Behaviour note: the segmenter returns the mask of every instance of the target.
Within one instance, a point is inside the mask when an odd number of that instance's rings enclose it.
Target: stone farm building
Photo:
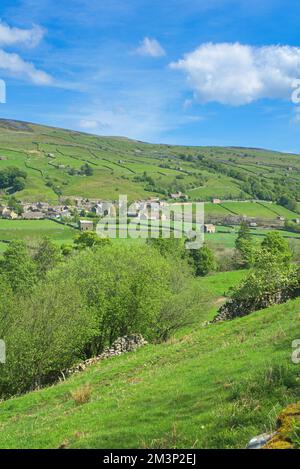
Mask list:
[[[84,220],[80,220],[79,224],[80,228],[80,231],[93,231],[93,223],[92,221]]]
[[[19,215],[12,210],[6,207],[0,207],[0,215],[2,218],[9,219],[17,219]]]

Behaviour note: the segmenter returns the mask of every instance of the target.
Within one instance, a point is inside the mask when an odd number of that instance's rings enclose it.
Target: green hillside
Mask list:
[[[226,147],[199,147],[150,144],[118,137],[103,137],[22,122],[0,119],[0,170],[14,166],[27,173],[25,187],[14,195],[24,201],[45,201],[56,202],[60,196],[80,196],[116,200],[120,193],[127,194],[130,200],[157,195],[165,199],[171,192],[180,191],[188,195],[191,200],[211,200],[214,196],[223,199],[245,199],[278,200],[282,194],[297,200],[300,187],[300,156],[256,149],[245,149]],[[245,206],[241,208],[235,206],[233,211],[239,214],[247,209],[250,216],[257,213]],[[271,217],[272,211],[261,206],[260,211],[262,216]],[[82,168],[85,164],[90,167],[88,175],[82,173]],[[225,203],[222,213],[230,208]],[[6,191],[2,191],[3,198]]]
[[[62,383],[0,403],[0,447],[5,448],[56,448],[62,446],[68,448],[192,448],[243,448],[254,435],[274,429],[277,413],[289,403],[299,399],[299,366],[291,363],[292,341],[298,338],[299,322],[299,299],[255,313],[241,319],[204,327],[202,322],[211,318],[228,287],[238,282],[244,272],[221,273],[197,281],[203,293],[203,304],[199,306],[199,314],[196,328],[181,331],[166,343],[159,345],[148,345],[138,351],[104,361]],[[85,393],[86,403],[75,404],[75,393]]]

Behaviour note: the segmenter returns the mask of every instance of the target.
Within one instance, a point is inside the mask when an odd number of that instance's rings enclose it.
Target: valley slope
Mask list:
[[[300,188],[300,156],[258,149],[227,147],[200,147],[151,144],[120,137],[104,137],[23,122],[0,119],[0,170],[10,166],[18,167],[27,173],[26,187],[14,195],[23,201],[48,201],[54,203],[61,197],[78,196],[111,200],[117,200],[119,194],[127,194],[130,201],[155,195],[167,199],[170,193],[180,191],[188,196],[190,200],[209,201],[214,197],[225,199],[247,199],[278,200],[284,194],[296,199]],[[83,165],[87,165],[91,168],[90,175],[79,174]]]

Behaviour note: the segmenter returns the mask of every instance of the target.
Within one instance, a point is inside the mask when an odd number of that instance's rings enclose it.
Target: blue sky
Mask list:
[[[1,117],[24,120],[105,135],[121,135],[146,141],[196,145],[234,145],[262,147],[300,153],[300,104],[291,101],[291,94],[300,76],[300,44],[298,19],[300,15],[300,3],[295,0],[158,0],[13,0],[1,0],[0,13],[0,78],[6,81],[8,102],[0,105]]]

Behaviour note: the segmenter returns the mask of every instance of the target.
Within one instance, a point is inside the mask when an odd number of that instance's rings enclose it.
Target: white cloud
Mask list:
[[[36,68],[32,63],[26,61],[16,53],[9,53],[2,49],[7,46],[12,46],[18,44],[29,47],[35,47],[41,40],[44,34],[44,30],[40,26],[35,26],[31,29],[23,29],[10,27],[4,23],[0,22],[0,70],[17,77],[28,79],[33,83],[39,85],[48,85],[53,83],[53,80],[51,76],[45,72]]]
[[[0,49],[0,70],[4,70],[14,75],[28,79],[34,83],[40,85],[48,85],[52,83],[52,77],[45,72],[40,70],[35,67],[32,63],[24,61],[18,54],[12,53],[8,53]]]
[[[35,47],[40,41],[44,35],[44,31],[40,26],[35,26],[31,29],[23,29],[11,27],[4,23],[0,22],[0,46],[9,46],[17,44],[21,44],[30,47]]]
[[[156,39],[152,39],[147,37],[145,37],[138,48],[136,49],[136,53],[137,53],[141,55],[155,57],[161,57],[165,55],[166,55],[166,53],[162,46],[160,44]]]
[[[94,130],[99,129],[100,125],[100,123],[96,120],[92,120],[82,119],[81,121],[80,119],[79,126],[80,128],[88,130]]]
[[[300,77],[300,48],[289,46],[278,46],[274,45],[257,47],[235,43],[206,43],[201,45],[195,50],[185,55],[183,59],[170,64],[170,68],[182,70],[186,73],[189,85],[193,90],[196,99],[203,103],[210,102],[217,102],[232,105],[243,105],[262,98],[281,99],[291,99],[294,80]]]

